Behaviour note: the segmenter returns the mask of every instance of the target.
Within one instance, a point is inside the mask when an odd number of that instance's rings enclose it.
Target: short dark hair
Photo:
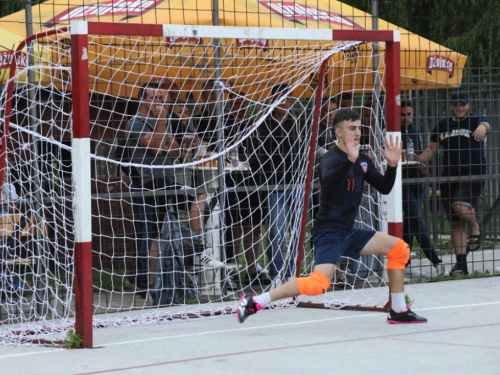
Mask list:
[[[242,95],[244,97],[246,94],[244,92],[240,91],[235,91],[234,93],[232,92],[229,93],[229,99],[233,100],[237,99],[241,99]]]
[[[208,86],[216,87],[215,86],[215,82],[214,80],[210,80],[208,81],[207,81],[203,84],[202,89],[204,91],[206,90]]]
[[[405,108],[408,107],[413,108],[413,104],[411,100],[407,99],[403,99],[402,101],[401,99],[401,108]]]
[[[337,112],[333,122],[333,128],[337,128],[342,122],[347,121],[353,122],[354,121],[360,120],[360,116],[357,112],[350,109],[342,109]]]
[[[337,104],[338,107],[339,105],[339,101],[334,97],[332,96],[322,97],[322,106],[326,105],[328,103],[333,103]]]
[[[272,96],[274,96],[279,93],[281,95],[282,95],[288,90],[289,86],[288,84],[277,84],[272,87],[272,91],[271,92]]]
[[[138,100],[142,100],[146,95],[146,90],[149,89],[159,89],[160,86],[159,83],[155,82],[146,82],[148,83],[144,83],[139,89],[138,96]]]
[[[340,100],[352,100],[353,96],[352,93],[348,92],[341,92],[339,98],[340,96]]]

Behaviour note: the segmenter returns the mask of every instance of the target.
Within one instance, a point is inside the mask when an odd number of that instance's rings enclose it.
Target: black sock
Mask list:
[[[461,266],[462,269],[466,269],[467,267],[467,261],[466,259],[467,255],[465,254],[459,254],[457,255],[456,256],[457,264]]]

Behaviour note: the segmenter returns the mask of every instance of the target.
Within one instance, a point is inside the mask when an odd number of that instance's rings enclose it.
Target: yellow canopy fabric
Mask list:
[[[34,33],[67,25],[72,21],[83,20],[97,22],[118,22],[131,24],[132,28],[139,24],[167,24],[212,25],[212,0],[68,0],[64,2],[49,1],[32,7],[33,19],[40,23],[33,25]],[[371,29],[371,15],[334,0],[328,1],[308,0],[296,1],[220,0],[219,25],[224,26],[313,28],[330,29]],[[380,19],[379,30],[401,30],[401,90],[455,87],[460,86],[466,56],[462,55]],[[6,29],[10,34],[25,36],[25,21],[24,10],[0,19],[0,27]],[[177,72],[178,76],[189,78],[190,72]],[[117,74],[114,79],[126,79],[127,73]],[[137,71],[134,73],[146,77],[149,73]],[[2,32],[0,40],[4,42],[4,36]]]

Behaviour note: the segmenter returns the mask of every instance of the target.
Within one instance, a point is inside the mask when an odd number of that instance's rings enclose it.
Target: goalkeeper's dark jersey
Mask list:
[[[347,154],[338,147],[334,147],[322,157],[319,167],[319,176],[321,187],[321,199],[319,211],[314,221],[314,230],[332,229],[341,232],[349,232],[353,226],[363,193],[363,185],[365,180],[382,194],[388,194],[392,189],[396,176],[396,168],[388,166],[384,176],[379,172],[369,157],[360,153],[358,158],[354,164],[347,158]]]

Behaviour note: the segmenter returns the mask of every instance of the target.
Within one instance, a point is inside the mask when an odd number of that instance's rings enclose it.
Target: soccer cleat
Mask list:
[[[242,297],[238,305],[236,310],[237,316],[239,323],[243,323],[249,316],[254,314],[261,310],[262,306],[254,301],[253,295],[246,295],[245,293]]]
[[[398,313],[391,309],[387,318],[387,322],[391,324],[404,324],[423,323],[427,323],[427,319],[418,315],[412,311],[408,308],[406,311]]]

